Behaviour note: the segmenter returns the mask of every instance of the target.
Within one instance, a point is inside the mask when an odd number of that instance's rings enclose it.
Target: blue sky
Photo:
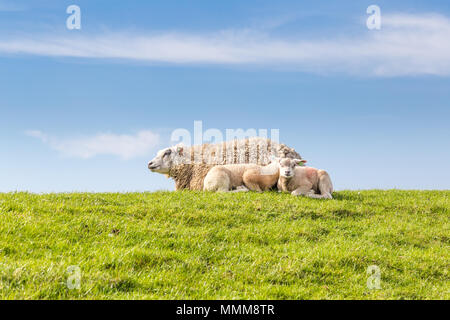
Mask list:
[[[446,1],[356,1],[145,1],[0,1],[0,192],[23,190],[35,192],[86,191],[136,191],[173,189],[173,181],[147,170],[146,165],[159,149],[170,145],[170,133],[178,127],[193,131],[193,120],[202,120],[204,128],[279,129],[281,141],[295,148],[311,165],[328,170],[337,189],[397,188],[414,189],[450,189],[449,139],[450,99],[450,3]],[[81,7],[81,30],[68,30],[66,9],[71,3]],[[381,30],[368,30],[366,7],[376,3],[381,9]]]

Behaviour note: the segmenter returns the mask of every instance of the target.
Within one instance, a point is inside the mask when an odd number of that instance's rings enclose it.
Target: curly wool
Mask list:
[[[271,161],[272,157],[287,158],[296,158],[301,159],[301,156],[294,149],[266,138],[257,137],[247,138],[248,139],[234,140],[220,143],[212,144],[195,145],[190,147],[183,147],[181,153],[176,160],[175,164],[208,164],[217,165],[250,163],[262,165],[268,165]]]

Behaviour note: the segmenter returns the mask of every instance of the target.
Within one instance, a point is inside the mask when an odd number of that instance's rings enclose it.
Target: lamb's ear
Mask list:
[[[304,166],[304,165],[307,161],[303,159],[294,159],[295,164],[299,166]]]
[[[182,155],[184,149],[183,146],[177,146],[176,151],[179,155]]]

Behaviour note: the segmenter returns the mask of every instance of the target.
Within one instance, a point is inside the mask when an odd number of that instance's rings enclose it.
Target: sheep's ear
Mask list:
[[[184,149],[183,150],[183,146],[177,146],[177,150],[176,148],[177,153],[181,155],[182,154]]]
[[[296,164],[296,165],[300,166],[304,166],[304,165],[307,161],[303,159],[294,159],[294,161]]]

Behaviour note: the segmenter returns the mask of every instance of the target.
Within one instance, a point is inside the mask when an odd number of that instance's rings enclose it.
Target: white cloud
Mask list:
[[[450,76],[450,18],[438,14],[417,15],[387,15],[382,16],[382,30],[367,30],[364,23],[354,27],[362,30],[358,35],[338,36],[333,29],[326,38],[316,40],[297,38],[283,39],[274,37],[267,33],[256,32],[251,30],[224,31],[206,34],[166,33],[153,34],[144,36],[132,34],[107,34],[92,36],[55,37],[34,35],[29,38],[21,38],[0,39],[0,53],[71,57],[123,59],[145,61],[156,63],[197,64],[254,65],[262,67],[272,67],[320,73],[339,72],[362,75],[389,76],[418,75],[426,74]]]
[[[160,137],[158,134],[148,130],[143,130],[138,132],[134,135],[103,133],[88,137],[72,138],[62,139],[50,136],[38,130],[31,130],[24,133],[29,136],[36,138],[47,144],[53,149],[59,151],[63,156],[76,157],[86,159],[99,155],[113,155],[118,156],[123,159],[128,159],[140,156],[148,155],[152,150],[160,144]]]
[[[44,142],[48,142],[48,136],[40,131],[38,130],[29,130],[25,132],[25,134],[31,137],[37,138],[43,141]]]

